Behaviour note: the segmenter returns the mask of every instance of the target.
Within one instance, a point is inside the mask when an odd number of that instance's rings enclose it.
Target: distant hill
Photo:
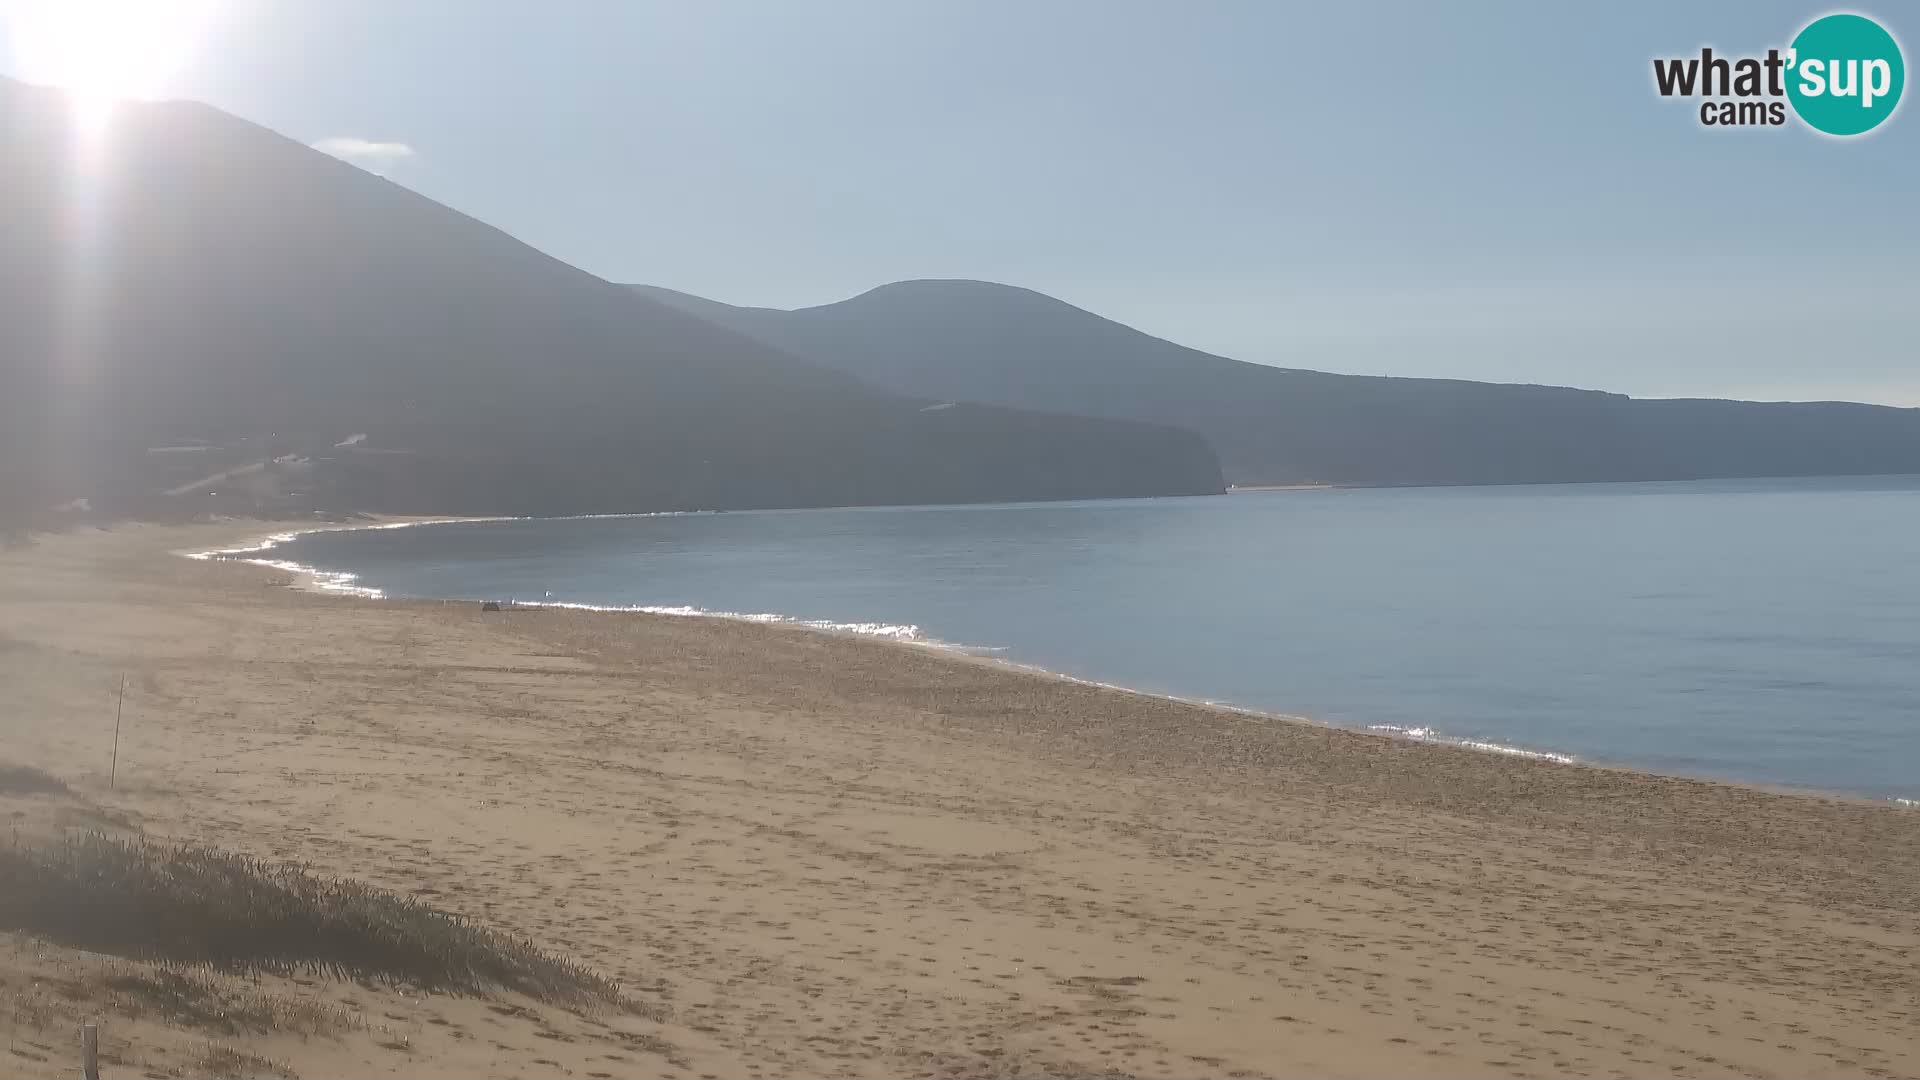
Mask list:
[[[258,126],[194,103],[125,104],[97,142],[75,128],[63,95],[0,79],[0,506],[17,511],[77,499],[122,506],[181,499],[300,497],[367,510],[519,514],[1148,495],[1220,491],[1217,459],[1197,435],[1161,426],[980,406],[929,409],[937,402],[878,389],[569,267],[484,224]]]
[[[1172,424],[1203,433],[1219,451],[1229,481],[1238,484],[1327,483],[1369,485],[1493,484],[1920,472],[1920,410],[1842,403],[1758,403],[1712,400],[1637,400],[1614,394],[1556,387],[1329,374],[1240,362],[1173,344],[1030,290],[977,281],[923,280],[886,285],[842,302],[793,311],[737,307],[656,287],[636,286],[642,294],[807,359],[905,394]]]

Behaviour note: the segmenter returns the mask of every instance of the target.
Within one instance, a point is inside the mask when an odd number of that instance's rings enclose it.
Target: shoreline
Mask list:
[[[460,603],[333,603],[284,570],[179,558],[175,552],[237,547],[260,522],[80,532],[0,555],[0,759],[60,777],[71,797],[0,796],[24,829],[107,828],[293,863],[409,896],[589,964],[646,1004],[641,1045],[559,1013],[538,1022],[446,996],[270,978],[272,995],[335,1007],[345,993],[371,1033],[221,1035],[306,1075],[576,1075],[1092,1076],[1313,1076],[1912,1075],[1919,1071],[1920,830],[1911,814],[1880,804],[1587,766],[1567,767],[1120,692],[883,640],[724,620],[529,608],[503,618]],[[0,954],[0,984],[27,987],[101,961],[42,942]],[[146,1023],[137,1047],[156,1062],[206,1047],[204,1032]],[[105,998],[104,1043],[134,1025]],[[126,725],[115,752],[116,691],[126,676]],[[66,1039],[29,1028],[23,1047]]]
[[[1566,767],[1597,769],[1722,784],[1782,795],[1844,800],[1920,811],[1920,797],[1880,795],[1806,785],[1774,784],[1734,777],[1667,772],[1582,757],[1553,749],[1519,746],[1388,724],[1340,725],[1309,716],[1272,711],[1201,698],[1143,690],[985,653],[998,647],[960,644],[921,636],[917,624],[855,623],[803,619],[781,613],[717,611],[687,606],[643,605],[595,605],[588,602],[514,601],[514,607],[684,618],[714,619],[867,639],[931,650],[954,659],[989,664],[997,668],[1149,699],[1224,712],[1263,722],[1298,724],[1428,746],[1442,746]],[[305,535],[324,532],[380,531],[432,526],[529,521],[615,520],[710,513],[706,510],[672,512],[574,515],[559,518],[374,516],[362,522],[327,524],[256,535],[232,547],[174,554],[200,561],[231,561],[294,574],[302,588],[321,594],[398,603],[480,603],[485,597],[387,597],[382,590],[355,586],[356,572],[331,570],[285,560],[237,557],[266,552]],[[1331,490],[1331,485],[1305,485],[1290,488],[1245,490]]]

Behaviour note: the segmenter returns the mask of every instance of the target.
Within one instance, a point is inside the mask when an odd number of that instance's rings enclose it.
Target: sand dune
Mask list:
[[[170,557],[261,531],[231,525],[83,533],[0,556],[0,757],[57,772],[97,807],[161,836],[196,839],[366,879],[514,931],[599,967],[658,1010],[644,1028],[658,1053],[573,1020],[472,1042],[492,1075],[1920,1076],[1920,813],[1895,807],[1502,757],[1221,712],[1054,680],[908,646],[704,619],[362,601],[286,589],[284,573]],[[434,1055],[317,1033],[271,1041],[270,1054],[309,1074],[429,1072]],[[471,1002],[412,1001],[390,1022],[431,1041],[430,1010],[480,1030],[486,1013]],[[105,791],[114,683],[130,675],[118,791]]]

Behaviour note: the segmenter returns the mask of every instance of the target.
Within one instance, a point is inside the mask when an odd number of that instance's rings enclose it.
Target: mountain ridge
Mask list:
[[[1214,443],[1230,483],[1245,485],[1316,483],[1356,485],[1510,484],[1920,472],[1920,410],[1846,402],[1748,402],[1712,398],[1638,399],[1606,391],[1547,385],[1336,373],[1250,363],[1182,346],[1029,289],[964,279],[917,279],[883,285],[833,303],[797,309],[743,308],[655,286],[636,286],[642,294],[897,392],[1165,423],[1197,431]]]
[[[522,243],[506,232],[272,131],[198,103],[123,103],[98,143],[85,143],[60,93],[6,81],[0,85],[0,351],[1,504],[19,509],[72,501],[141,505],[194,479],[265,461],[253,476],[317,469],[279,484],[344,507],[411,512],[527,514],[1200,494],[1221,490],[1217,462],[1203,440],[1178,428],[985,406],[922,413],[929,400],[888,392],[614,285]],[[197,455],[147,455],[147,448],[206,443]]]

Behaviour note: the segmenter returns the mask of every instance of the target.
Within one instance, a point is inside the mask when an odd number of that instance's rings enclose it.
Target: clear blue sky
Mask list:
[[[1875,135],[1841,143],[1796,127],[1715,133],[1699,126],[1692,106],[1654,96],[1649,59],[1716,49],[1760,53],[1829,8],[1806,4],[1314,4],[1088,0],[694,3],[209,0],[196,55],[155,92],[204,100],[304,141],[355,139],[405,145],[365,164],[602,277],[669,286],[736,303],[790,306],[829,302],[902,277],[976,277],[1032,287],[1165,337],[1243,359],[1328,370],[1574,384],[1641,394],[1863,399],[1920,406],[1920,112],[1910,103]],[[1887,3],[1853,9],[1880,17],[1915,56],[1920,8]],[[31,77],[32,64],[0,47],[10,72]]]

